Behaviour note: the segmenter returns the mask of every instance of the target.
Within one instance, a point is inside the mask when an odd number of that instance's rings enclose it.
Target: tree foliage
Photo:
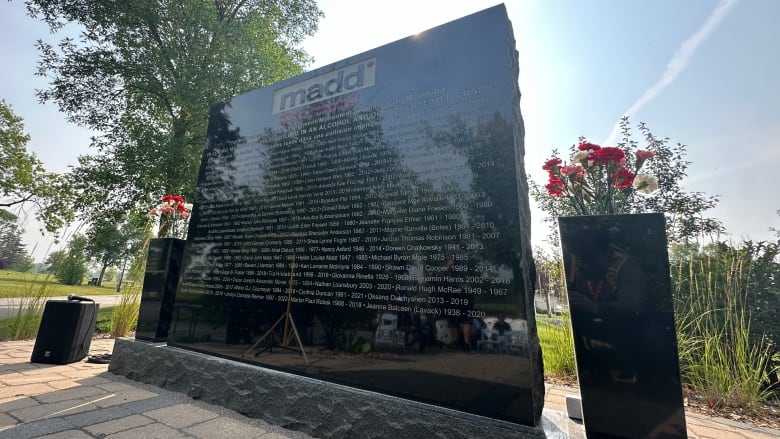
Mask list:
[[[558,254],[550,254],[541,248],[534,249],[534,260],[536,267],[536,282],[535,301],[537,297],[545,299],[545,307],[549,315],[553,312],[553,299],[556,304],[567,302],[566,294],[567,295],[564,272],[563,261]]]
[[[78,23],[84,30],[79,41],[64,38],[56,47],[39,41],[42,58],[39,65],[39,75],[51,77],[50,88],[38,92],[40,100],[56,102],[72,121],[102,133],[92,140],[98,154],[81,157],[72,177],[79,195],[77,207],[84,213],[91,213],[91,208],[109,199],[117,210],[147,205],[164,193],[182,194],[192,200],[205,136],[209,105],[255,88],[267,85],[301,72],[308,58],[297,46],[305,36],[313,34],[321,13],[313,0],[216,0],[212,2],[196,1],[141,0],[129,2],[110,2],[94,0],[28,0],[27,7],[32,16],[42,18],[54,31],[69,23]]]
[[[15,222],[16,218],[14,215],[6,211],[0,210],[0,269],[12,269],[19,260],[27,256],[21,237],[21,233]]]
[[[770,227],[769,230],[770,231],[774,232],[776,237],[779,238],[780,238],[780,228]],[[780,210],[777,210],[776,212],[780,217]]]
[[[30,140],[30,136],[24,132],[24,124],[22,118],[16,115],[10,105],[3,100],[0,100],[0,208],[20,207],[26,204],[32,205],[35,209],[36,215],[49,231],[54,232],[72,218],[72,214],[68,207],[70,192],[63,175],[47,172],[41,162],[34,154],[27,151],[27,144]]]
[[[49,254],[44,262],[46,272],[54,274],[58,271],[66,257],[67,253],[63,250],[56,250],[49,253]]]
[[[141,247],[145,236],[148,232],[148,222],[143,215],[136,214],[129,216],[126,220],[108,215],[98,217],[92,224],[86,234],[85,256],[98,264],[100,271],[98,279],[98,285],[102,285],[105,272],[109,266],[121,264],[124,258]]]
[[[34,267],[35,263],[33,257],[26,253],[22,253],[24,254],[19,255],[9,268],[10,270],[24,273],[25,272],[29,272]]]
[[[723,231],[723,226],[718,220],[706,217],[704,212],[716,206],[719,198],[701,193],[687,191],[680,185],[686,174],[690,162],[686,160],[686,147],[682,144],[671,145],[668,138],[657,138],[644,123],[639,123],[637,127],[644,141],[643,149],[654,152],[655,157],[644,164],[643,172],[655,176],[658,181],[658,190],[648,195],[634,193],[626,200],[628,213],[639,213],[660,212],[665,214],[667,225],[667,235],[670,242],[687,242],[699,236],[716,234]],[[545,219],[550,223],[551,234],[557,243],[557,217],[577,214],[561,198],[549,196],[544,186],[531,182],[531,193],[542,210],[549,216]],[[632,156],[639,147],[639,141],[634,139],[628,117],[624,117],[621,121],[622,141],[616,145]],[[575,147],[571,146],[572,154]]]
[[[62,283],[68,285],[81,285],[87,272],[85,250],[87,243],[87,239],[83,236],[78,235],[72,238],[68,245],[68,249],[59,263],[54,276]]]

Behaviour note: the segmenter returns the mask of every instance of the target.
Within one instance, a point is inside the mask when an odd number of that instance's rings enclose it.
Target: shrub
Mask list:
[[[698,257],[683,258],[677,263],[674,274],[679,353],[683,380],[704,397],[710,406],[726,405],[752,408],[770,396],[768,391],[763,385],[772,371],[771,356],[771,346],[765,337],[751,338],[751,319],[745,304],[747,296],[753,287],[750,281],[750,266],[744,253],[728,248]]]
[[[81,285],[87,272],[87,269],[83,261],[75,257],[68,256],[62,263],[55,275],[60,282],[67,285]]]

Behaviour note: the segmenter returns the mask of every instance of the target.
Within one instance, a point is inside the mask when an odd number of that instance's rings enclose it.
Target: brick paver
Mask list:
[[[183,395],[128,380],[107,372],[108,365],[87,363],[83,361],[64,365],[37,364],[29,362],[34,341],[0,342],[0,435],[3,439],[52,438],[80,439],[85,438],[123,439],[154,438],[168,439],[182,437],[208,438],[225,437],[232,439],[253,438],[273,439],[310,437],[302,433],[284,430],[256,419],[250,419],[232,411],[193,400]],[[687,413],[689,437],[699,439],[718,439],[729,438],[766,439],[780,437],[780,432],[752,427],[746,424]],[[545,422],[555,423],[554,439],[584,439],[584,429],[581,424],[565,417],[565,395],[578,393],[577,389],[547,385],[545,399]],[[112,352],[113,339],[97,339],[92,342],[91,353]]]

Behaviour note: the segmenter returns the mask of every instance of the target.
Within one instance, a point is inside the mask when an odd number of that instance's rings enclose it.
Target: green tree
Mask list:
[[[106,215],[97,218],[92,224],[86,235],[87,240],[85,251],[87,257],[98,264],[100,272],[98,279],[98,285],[102,285],[103,278],[106,270],[109,266],[120,264],[132,249],[138,249],[141,245],[147,229],[148,222],[144,216],[136,214],[122,220],[112,216]]]
[[[17,258],[12,264],[9,268],[14,271],[21,272],[29,272],[34,266],[34,260],[28,253],[24,253],[17,257]]]
[[[55,273],[55,277],[62,283],[68,285],[81,285],[83,279],[87,272],[85,250],[87,243],[87,239],[83,236],[74,236],[68,244],[68,250]]]
[[[82,157],[72,176],[79,194],[77,208],[87,215],[92,207],[111,199],[116,210],[147,206],[164,193],[181,194],[192,200],[205,137],[209,106],[255,88],[267,85],[299,73],[309,58],[297,47],[304,37],[314,33],[321,13],[313,0],[221,0],[210,2],[186,0],[176,2],[148,0],[113,2],[93,0],[28,0],[27,5],[30,15],[43,19],[54,32],[67,23],[77,23],[84,28],[80,41],[63,39],[57,47],[39,41],[38,46],[42,54],[39,74],[51,78],[51,87],[38,93],[41,100],[56,102],[72,121],[101,133],[92,141],[99,154]]]
[[[780,228],[770,227],[769,230],[770,231],[774,232],[777,238],[780,238]],[[777,210],[776,212],[780,217],[780,210]]]
[[[70,188],[61,174],[47,172],[38,158],[27,150],[27,144],[30,140],[30,136],[24,132],[23,119],[13,113],[12,107],[3,100],[0,100],[0,209],[29,204],[35,208],[36,216],[45,226],[48,231],[54,232],[72,219],[72,213],[68,207],[70,199]]]
[[[67,255],[67,253],[63,250],[55,250],[50,253],[44,261],[45,269],[46,273],[56,273],[59,269]]]
[[[112,281],[116,279],[117,279],[117,270],[114,268],[110,268],[105,271],[105,272],[103,276],[103,280],[108,281]]]
[[[658,189],[650,195],[630,195],[627,201],[627,213],[663,212],[666,218],[667,226],[667,236],[670,242],[689,242],[700,236],[713,235],[723,232],[723,226],[718,220],[706,217],[704,212],[716,206],[719,198],[701,193],[686,191],[680,184],[685,176],[690,162],[686,160],[686,146],[681,144],[670,145],[669,139],[656,137],[644,123],[639,123],[637,127],[646,144],[642,148],[654,152],[655,157],[645,163],[642,172],[655,176],[658,181]],[[562,198],[548,195],[544,186],[531,182],[531,194],[542,210],[546,213],[553,242],[557,244],[557,220],[558,216],[576,215],[575,211]],[[625,117],[621,120],[622,140],[617,145],[626,151],[629,158],[633,158],[635,152],[639,146],[639,142],[633,138],[629,119]],[[569,149],[574,152],[575,146]]]
[[[764,335],[771,341],[776,352],[780,352],[780,286],[777,281],[780,277],[780,264],[777,259],[780,254],[780,242],[750,241],[743,241],[739,249],[749,262],[750,286],[750,291],[746,292],[746,306],[750,312],[753,324],[750,329],[754,341]]]
[[[536,269],[536,283],[535,300],[543,299],[545,303],[545,307],[549,316],[553,313],[555,305],[567,303],[567,298],[563,262],[559,255],[547,253],[544,249],[536,248],[534,251],[534,257]]]
[[[0,209],[0,269],[11,269],[17,261],[27,255],[21,237],[21,233],[16,223],[17,217],[9,212]]]

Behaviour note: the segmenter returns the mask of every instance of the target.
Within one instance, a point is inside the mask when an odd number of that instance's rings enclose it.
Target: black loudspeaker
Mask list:
[[[96,318],[99,306],[97,303],[88,301],[48,300],[46,303],[30,361],[36,363],[66,364],[78,361],[87,356],[96,324]]]

